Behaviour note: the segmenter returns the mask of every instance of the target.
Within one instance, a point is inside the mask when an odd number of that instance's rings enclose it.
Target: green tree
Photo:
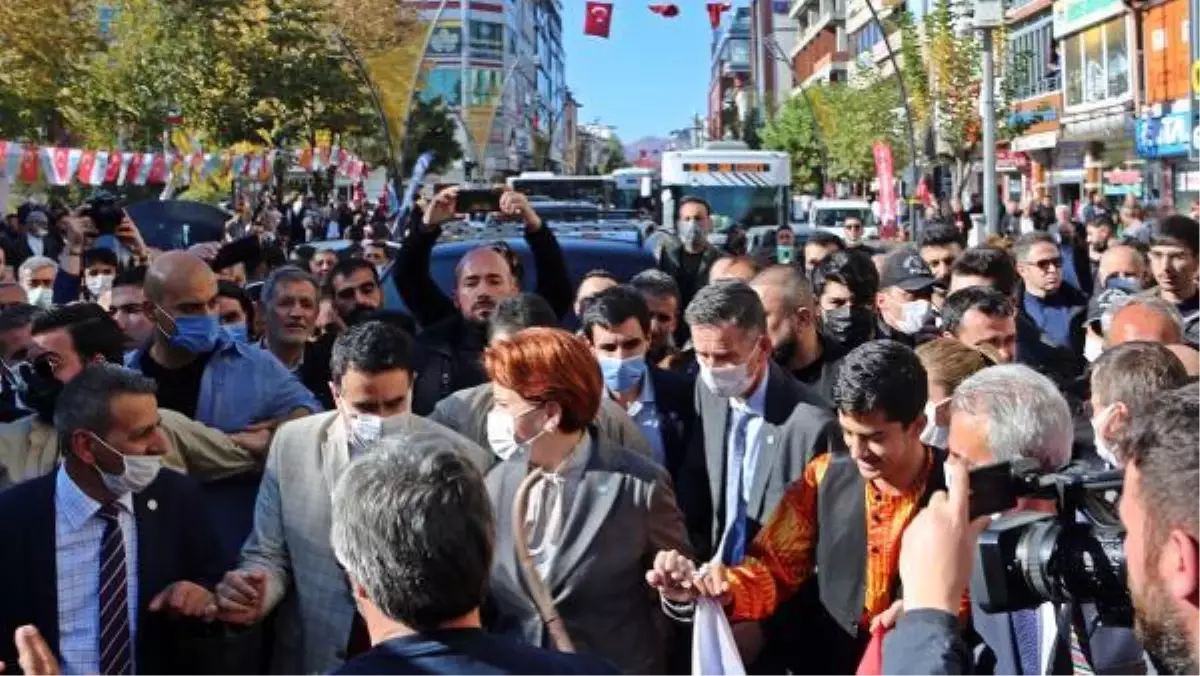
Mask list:
[[[763,148],[790,153],[792,169],[792,187],[795,192],[811,193],[820,192],[822,158],[819,135],[812,109],[807,105],[803,96],[795,96],[785,101],[776,114],[764,127],[762,134]]]
[[[811,95],[817,112],[817,120],[827,147],[827,180],[859,185],[867,184],[876,176],[873,147],[876,142],[885,142],[891,146],[895,166],[902,166],[907,160],[901,140],[902,118],[896,113],[900,108],[899,98],[894,82],[869,70],[850,83],[836,83],[813,87]]]
[[[455,161],[463,157],[464,150],[456,135],[457,124],[452,114],[440,96],[428,102],[417,97],[410,114],[406,136],[403,140],[402,176],[410,176],[414,165],[420,154],[426,151],[433,151],[434,158],[428,172],[441,175]]]
[[[629,166],[629,164],[626,160],[624,148],[620,140],[616,135],[612,135],[608,139],[602,152],[601,171],[602,174],[609,174],[617,169]]]

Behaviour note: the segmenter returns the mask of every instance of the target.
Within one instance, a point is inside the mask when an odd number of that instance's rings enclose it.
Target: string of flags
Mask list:
[[[27,184],[37,183],[42,177],[51,186],[65,186],[75,182],[89,186],[108,185],[148,185],[165,184],[173,177],[181,177],[190,182],[233,177],[266,182],[272,180],[280,151],[290,156],[295,165],[307,172],[336,167],[338,174],[352,180],[361,180],[368,172],[368,166],[355,155],[335,145],[329,145],[281,151],[273,149],[242,152],[232,150],[205,152],[196,146],[163,152],[128,152],[40,146],[0,140],[0,178]]]
[[[584,31],[586,35],[608,39],[610,34],[613,15],[613,5],[612,1],[590,0],[585,4],[585,14]],[[731,4],[724,2],[707,2],[706,7],[711,27],[714,31],[720,26],[723,14],[731,9]],[[674,18],[680,15],[681,11],[679,5],[674,3],[650,3],[647,8],[652,12],[665,18]]]

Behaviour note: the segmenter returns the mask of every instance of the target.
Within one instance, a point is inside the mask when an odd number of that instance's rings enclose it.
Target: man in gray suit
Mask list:
[[[754,289],[740,281],[719,281],[702,288],[685,311],[701,373],[695,388],[695,406],[702,420],[702,435],[694,441],[679,478],[680,503],[687,519],[690,537],[701,560],[717,557],[729,565],[740,562],[746,547],[781,499],[788,485],[799,479],[812,457],[830,450],[844,450],[843,438],[828,403],[773,362],[764,308]],[[756,622],[734,627],[745,658],[759,654],[768,635]],[[790,607],[786,603],[766,625],[789,615]]]
[[[439,401],[429,419],[465,436],[485,448],[490,448],[496,455],[496,463],[504,458],[505,446],[511,443],[511,439],[489,439],[488,414],[493,407],[492,384],[488,382],[458,391]],[[500,302],[489,319],[489,340],[493,341],[510,336],[524,329],[537,326],[556,328],[559,322],[548,302],[537,294],[523,293]],[[614,446],[635,451],[648,457],[653,457],[652,447],[637,425],[621,406],[608,397],[603,397],[595,422],[596,428],[601,438],[611,442]]]
[[[373,320],[353,327],[335,341],[331,362],[332,391],[338,410],[286,423],[274,437],[256,504],[253,530],[243,549],[238,569],[227,573],[217,589],[220,618],[233,624],[254,625],[278,607],[271,668],[274,673],[326,673],[371,647],[366,629],[356,611],[347,578],[338,564],[330,543],[331,495],[339,475],[352,458],[369,451],[382,438],[435,439],[440,446],[460,453],[483,472],[491,465],[491,454],[452,431],[410,413],[413,368],[411,338],[400,328]]]

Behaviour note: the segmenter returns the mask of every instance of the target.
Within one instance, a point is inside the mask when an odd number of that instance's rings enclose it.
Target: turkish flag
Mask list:
[[[877,676],[882,674],[883,644],[884,636],[887,630],[881,627],[877,627],[871,633],[869,642],[856,672],[856,676]]]
[[[85,185],[96,185],[95,177],[92,175],[95,168],[96,151],[86,150],[82,152],[78,166],[77,177],[79,182]]]
[[[609,37],[613,7],[612,3],[587,1],[586,8],[584,31],[585,35],[605,38]]]
[[[36,183],[38,179],[40,163],[39,160],[39,149],[35,146],[29,145],[24,147],[24,152],[19,166],[17,179],[22,183],[31,184]]]
[[[113,184],[118,183],[124,161],[123,153],[114,150],[108,153],[108,162],[103,179],[103,183],[108,184]]]
[[[167,161],[164,154],[156,154],[152,161],[147,175],[146,182],[148,184],[154,185],[166,183],[168,174]]]
[[[667,18],[672,18],[678,16],[680,10],[678,6],[674,4],[649,4],[649,9],[653,12]]]
[[[715,30],[720,26],[722,14],[731,9],[731,5],[720,2],[709,2],[706,6],[709,15],[711,28]]]

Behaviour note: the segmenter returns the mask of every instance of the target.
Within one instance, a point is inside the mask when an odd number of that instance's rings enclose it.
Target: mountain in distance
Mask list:
[[[654,157],[656,150],[659,154],[669,149],[672,143],[672,139],[661,137],[645,137],[633,142],[625,145],[625,156],[629,161],[633,161],[641,157],[641,153],[644,149],[649,157]]]

